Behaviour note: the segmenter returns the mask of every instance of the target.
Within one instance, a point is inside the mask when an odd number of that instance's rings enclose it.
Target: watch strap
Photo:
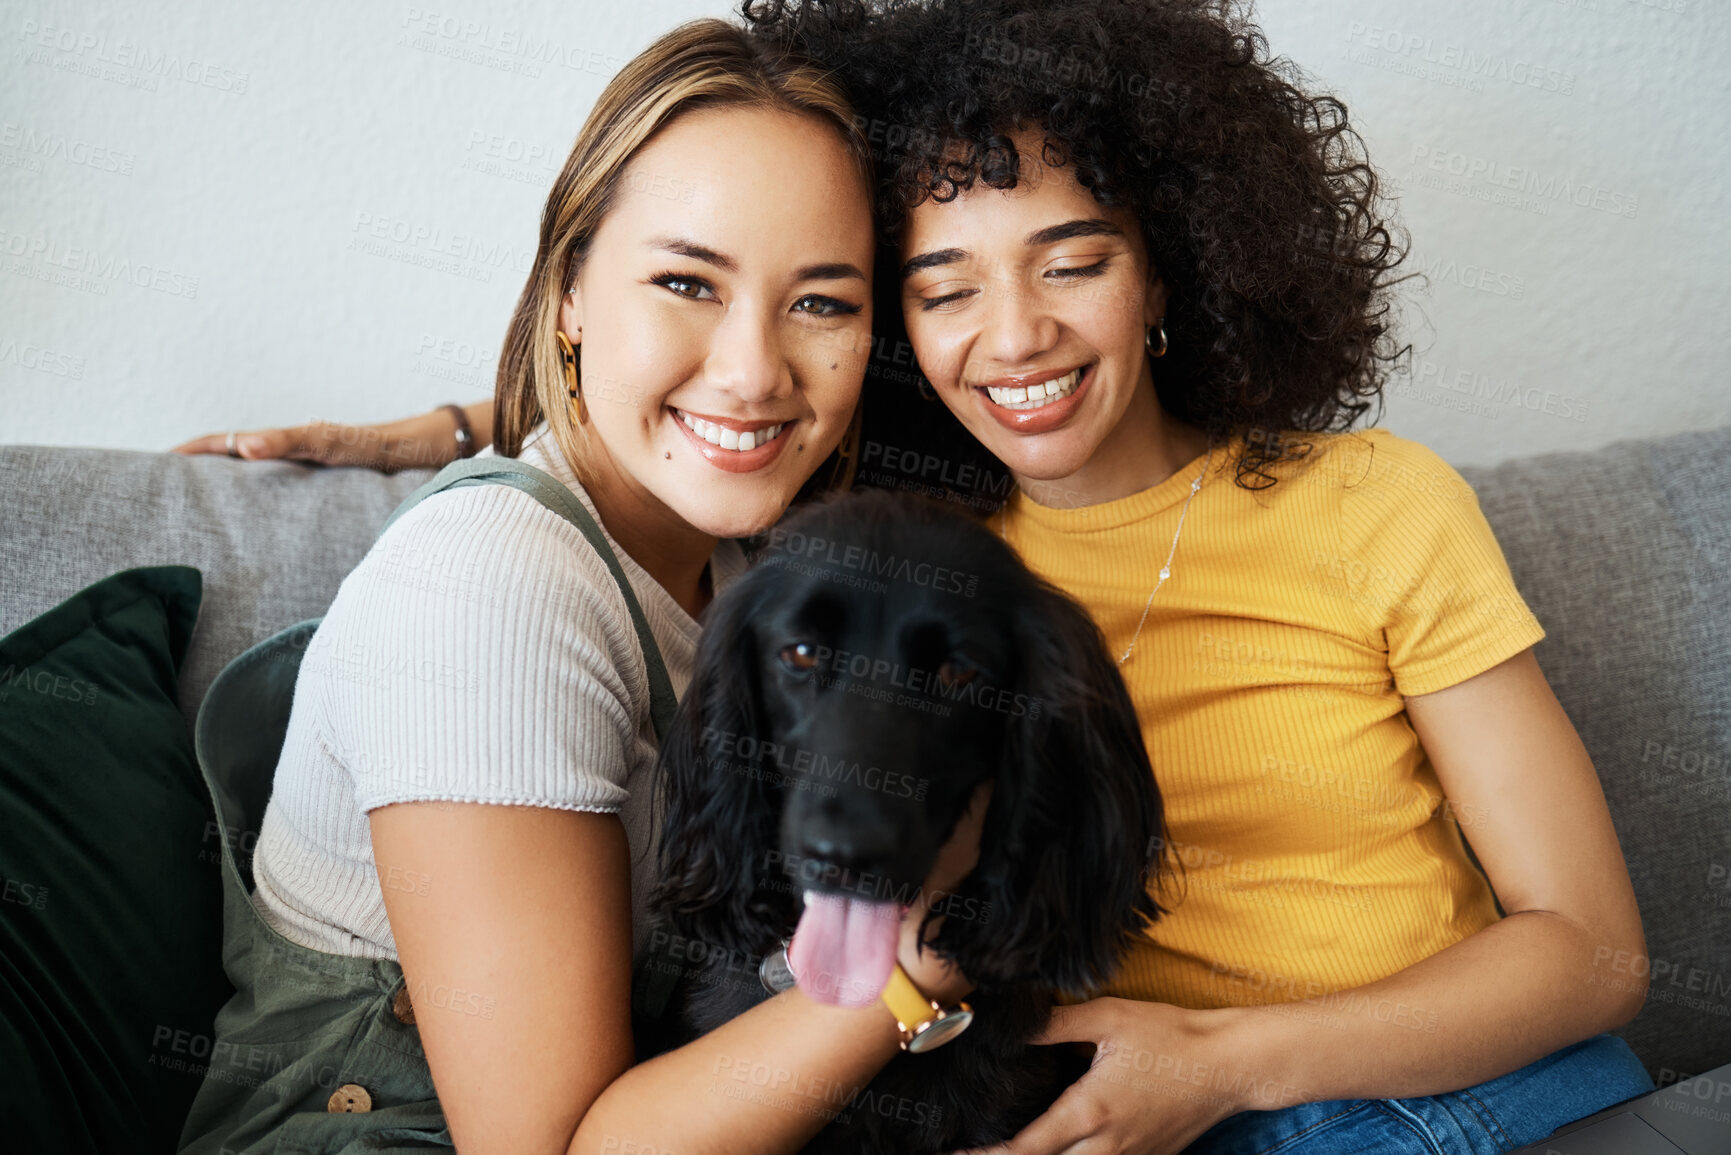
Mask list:
[[[902,1050],[912,1053],[924,1053],[945,1045],[968,1028],[975,1014],[967,1001],[946,1009],[927,997],[897,963],[893,968],[879,1000],[895,1015]]]
[[[895,1017],[905,1043],[916,1031],[919,1026],[932,1020],[941,1008],[926,997],[897,962],[893,967],[881,993],[880,999]]]

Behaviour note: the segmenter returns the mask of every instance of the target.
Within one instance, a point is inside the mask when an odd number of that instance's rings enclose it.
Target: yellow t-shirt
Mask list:
[[[1173,562],[1123,672],[1166,806],[1171,854],[1184,868],[1161,902],[1172,909],[1132,950],[1107,994],[1200,1008],[1285,1002],[1358,986],[1404,969],[1497,921],[1492,892],[1460,842],[1484,816],[1449,805],[1404,710],[1404,699],[1455,685],[1530,647],[1545,635],[1520,596],[1471,488],[1432,451],[1382,430],[1312,437],[1315,448],[1303,464],[1277,466],[1279,484],[1257,493],[1236,485],[1230,464],[1240,446],[1219,450],[1189,509]],[[1099,623],[1115,658],[1129,645],[1171,544],[1185,498],[1206,460],[1201,456],[1152,489],[1115,501],[1069,511],[1042,507],[1017,492],[995,523],[1034,571],[1078,598]]]

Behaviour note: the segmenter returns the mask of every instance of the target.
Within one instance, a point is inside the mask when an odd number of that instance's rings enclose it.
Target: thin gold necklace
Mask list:
[[[1171,576],[1171,566],[1190,504],[1202,485],[1211,465],[1212,446],[1208,452],[1203,469],[1192,482],[1184,503],[1166,560],[1159,572],[1157,581],[1147,598],[1137,627],[1127,648],[1117,660],[1117,665],[1122,666],[1131,655],[1147,619],[1155,596],[1163,584]],[[1000,536],[1007,540],[1007,515],[1004,507],[1000,507]]]

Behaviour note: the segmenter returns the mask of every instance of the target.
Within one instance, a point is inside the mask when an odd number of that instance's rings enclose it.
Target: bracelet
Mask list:
[[[454,433],[458,458],[470,458],[477,452],[477,448],[471,425],[464,410],[458,404],[450,403],[441,407],[451,412],[456,425]]]

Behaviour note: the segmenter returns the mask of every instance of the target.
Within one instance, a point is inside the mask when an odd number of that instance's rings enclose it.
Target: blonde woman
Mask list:
[[[789,990],[694,1044],[634,1067],[629,1007],[633,957],[643,950],[654,831],[649,805],[663,701],[653,701],[658,668],[676,693],[688,679],[703,608],[744,565],[734,539],[771,526],[854,429],[869,332],[872,241],[867,153],[844,98],[820,73],[718,21],[698,21],[663,37],[617,75],[592,111],[546,203],[537,260],[512,319],[499,372],[497,451],[551,475],[606,531],[600,543],[528,494],[501,484],[452,489],[423,500],[393,522],[343,585],[306,652],[252,867],[255,892],[231,884],[225,958],[238,992],[219,1018],[212,1064],[182,1139],[185,1151],[372,1151],[457,1146],[467,1155],[647,1150],[797,1150],[825,1118],[705,1092],[722,1067],[773,1065],[826,1085],[863,1085],[899,1048],[887,1009],[835,1009]],[[906,920],[900,962],[923,988],[951,999],[966,983],[916,947]],[[689,202],[650,196],[656,174],[675,174],[696,190]]]

